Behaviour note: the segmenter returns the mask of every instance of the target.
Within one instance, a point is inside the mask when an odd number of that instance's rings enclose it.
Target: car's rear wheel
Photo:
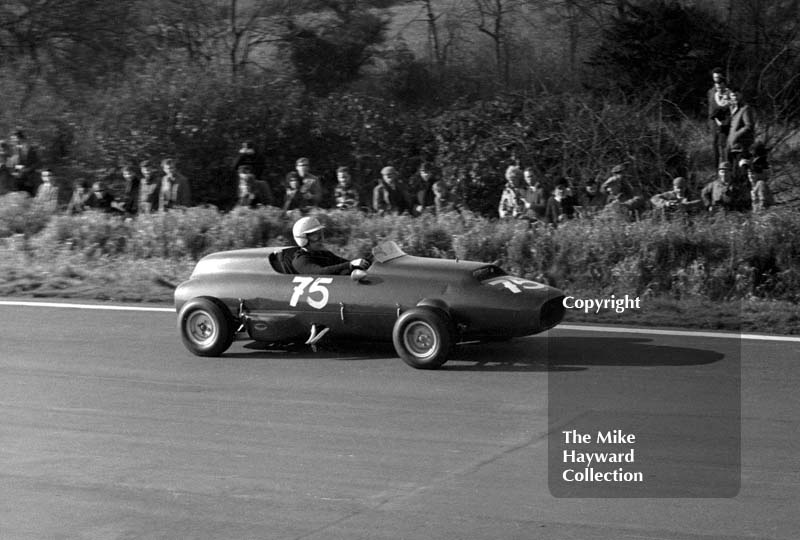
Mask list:
[[[229,348],[234,339],[234,323],[226,307],[218,302],[209,298],[197,298],[188,302],[182,309],[178,317],[180,334],[184,345],[193,353],[200,356],[219,356]]]
[[[420,308],[414,308],[403,313],[395,323],[393,331],[393,343],[398,354],[405,363],[417,369],[436,369],[442,366],[446,361],[453,344],[453,334],[450,322],[446,315],[435,310]]]

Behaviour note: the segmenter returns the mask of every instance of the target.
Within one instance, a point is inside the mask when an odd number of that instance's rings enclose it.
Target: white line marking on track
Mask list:
[[[572,331],[656,335],[748,340],[800,343],[800,337],[753,334],[739,334],[735,333],[668,330],[609,326],[571,325],[567,324],[558,326],[551,330],[567,330]],[[134,306],[103,304],[79,304],[63,302],[8,301],[7,301],[0,300],[0,306],[33,307],[67,308],[74,309],[121,311],[154,312],[162,312],[175,313],[174,308],[166,308],[142,306]]]
[[[793,342],[800,343],[800,337],[764,335],[756,334],[740,334],[736,333],[669,330],[665,330],[642,328],[614,327],[604,326],[560,325],[551,330],[567,330],[587,332],[621,333],[630,334],[639,334],[713,338],[728,339],[751,340],[786,342]]]
[[[155,312],[166,312],[175,313],[174,308],[165,308],[146,306],[127,306],[103,304],[79,304],[56,302],[11,301],[0,301],[0,306],[33,307],[65,308],[72,309],[99,310],[122,311]]]

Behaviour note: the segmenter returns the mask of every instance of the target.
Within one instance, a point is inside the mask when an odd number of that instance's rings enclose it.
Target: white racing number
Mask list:
[[[532,290],[544,288],[545,286],[539,283],[521,278],[512,276],[500,276],[502,277],[494,278],[486,283],[493,286],[498,285],[504,287],[515,294],[521,293],[523,289]]]
[[[329,300],[329,290],[324,286],[333,282],[333,278],[318,278],[297,276],[293,279],[293,283],[297,284],[294,288],[292,296],[290,300],[290,306],[296,307],[301,299],[305,294],[307,304],[316,309],[321,309],[326,306]]]

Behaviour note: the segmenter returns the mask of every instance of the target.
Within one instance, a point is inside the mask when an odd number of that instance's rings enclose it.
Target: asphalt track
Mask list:
[[[319,351],[250,350],[237,342],[223,359],[202,359],[186,353],[177,335],[172,312],[71,309],[0,304],[0,536],[1,540],[92,539],[587,539],[797,539],[800,532],[800,438],[798,434],[800,342],[582,329],[570,326],[539,336],[505,343],[462,346],[455,361],[434,372],[412,370],[394,356],[390,346],[333,344]],[[605,383],[613,382],[615,393],[637,388],[651,380],[703,385],[713,398],[716,378],[729,376],[725,363],[741,355],[741,484],[736,496],[717,498],[556,498],[548,488],[548,375],[571,373],[592,387],[593,399],[603,399]],[[676,399],[666,392],[650,396],[656,407]]]

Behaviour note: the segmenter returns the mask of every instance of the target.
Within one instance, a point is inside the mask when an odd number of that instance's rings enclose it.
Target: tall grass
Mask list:
[[[787,209],[757,215],[733,214],[670,220],[645,220],[633,223],[603,220],[574,220],[554,229],[524,221],[490,219],[468,212],[418,216],[381,216],[335,211],[317,214],[326,226],[326,239],[333,249],[347,256],[363,256],[380,240],[395,240],[410,254],[498,262],[510,273],[548,282],[563,289],[677,298],[701,297],[715,301],[756,297],[794,301],[800,300],[800,214]],[[207,206],[128,219],[91,212],[78,215],[47,215],[17,193],[0,197],[0,237],[6,237],[7,250],[24,250],[29,260],[45,260],[55,252],[79,254],[88,265],[103,258],[159,259],[190,262],[215,251],[292,243],[291,226],[300,214],[287,214],[275,208],[239,209],[225,214]],[[14,237],[25,237],[25,242],[13,242]]]

